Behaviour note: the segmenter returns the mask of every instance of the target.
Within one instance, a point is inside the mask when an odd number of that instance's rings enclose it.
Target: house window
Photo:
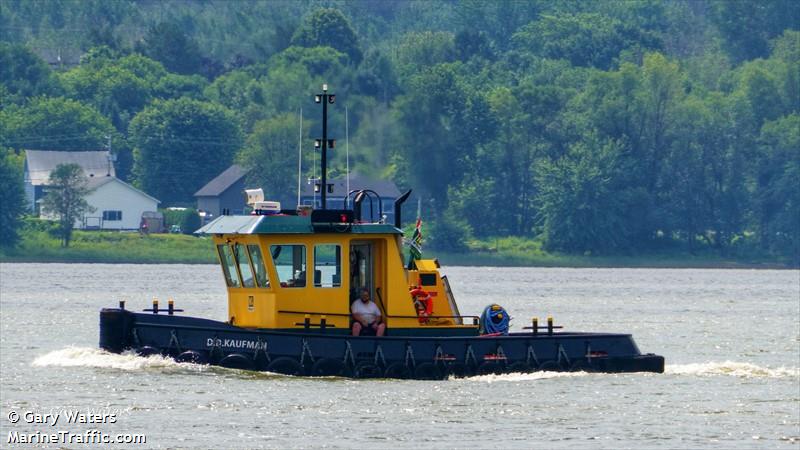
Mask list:
[[[103,220],[106,221],[121,221],[122,219],[122,211],[116,210],[107,210],[103,211]]]
[[[315,266],[314,277],[314,285],[317,287],[339,287],[341,284],[341,251],[339,245],[329,244],[315,245],[314,256],[314,262]]]

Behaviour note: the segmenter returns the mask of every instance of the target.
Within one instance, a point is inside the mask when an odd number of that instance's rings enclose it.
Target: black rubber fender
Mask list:
[[[562,371],[562,368],[558,362],[553,360],[549,360],[551,361],[546,361],[540,364],[538,370],[545,371],[553,371],[555,372]]]
[[[595,372],[597,369],[585,358],[581,358],[574,361],[570,367],[570,371],[575,372]]]
[[[346,368],[343,362],[339,359],[321,358],[314,363],[311,369],[310,376],[344,376],[346,372]]]
[[[446,375],[458,378],[462,378],[467,377],[473,375],[473,371],[466,364],[458,362],[453,362],[446,365],[445,368]]]
[[[383,371],[376,365],[370,362],[360,362],[356,364],[353,372],[356,378],[379,378],[383,376]]]
[[[385,378],[407,379],[411,377],[411,372],[408,367],[401,363],[392,363],[385,369],[384,374]]]
[[[181,353],[176,357],[176,361],[184,363],[204,364],[208,364],[208,360],[204,355],[199,352],[191,350],[189,350]]]
[[[284,357],[273,359],[267,367],[267,371],[281,374],[297,376],[303,374],[303,369],[299,362],[291,358]]]
[[[142,346],[144,347],[139,347],[136,351],[137,355],[142,357],[146,357],[154,355],[160,355],[161,353],[157,348],[150,346]]]
[[[417,366],[414,372],[414,378],[424,380],[438,380],[443,378],[443,374],[440,368],[436,364],[428,362],[424,362],[417,365]]]
[[[253,366],[253,361],[248,356],[238,353],[232,353],[222,358],[219,364],[220,366],[233,369],[252,370]]]
[[[488,361],[483,363],[478,367],[477,372],[478,375],[500,374],[504,373],[504,367],[500,363],[493,361]]]
[[[529,373],[533,371],[530,365],[525,362],[520,361],[510,364],[507,368],[507,372],[512,373]]]

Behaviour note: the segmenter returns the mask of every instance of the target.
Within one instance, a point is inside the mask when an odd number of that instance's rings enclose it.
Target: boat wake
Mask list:
[[[587,372],[565,372],[539,371],[541,372],[523,373],[491,374],[487,375],[480,375],[464,378],[450,378],[451,380],[470,381],[475,381],[491,383],[496,382],[509,382],[530,381],[547,379],[581,377],[589,375]]]
[[[179,363],[170,358],[157,355],[144,357],[136,355],[133,351],[120,354],[114,354],[97,348],[77,347],[68,347],[60,350],[56,350],[38,357],[32,362],[33,366],[44,367],[50,366],[63,367],[81,367],[104,368],[131,371],[153,369],[170,371],[171,370],[180,371],[194,368],[198,370],[201,366],[191,364]]]
[[[682,364],[667,365],[664,372],[668,374],[684,375],[707,376],[731,376],[745,378],[796,378],[800,377],[800,369],[794,368],[780,367],[776,368],[762,367],[754,364],[726,361],[720,363],[716,362],[704,363]]]

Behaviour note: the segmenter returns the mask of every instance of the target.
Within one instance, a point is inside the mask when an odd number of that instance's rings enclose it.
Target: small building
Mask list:
[[[211,217],[216,217],[222,214],[223,210],[227,210],[231,214],[244,214],[246,205],[244,195],[246,170],[235,163],[209,182],[193,195],[197,200],[197,209],[207,220]]]
[[[381,199],[380,209],[376,199],[365,199],[362,203],[362,212],[364,219],[379,220],[378,212],[382,209],[382,213],[386,218],[386,222],[393,223],[394,219],[394,202],[400,195],[399,189],[393,182],[386,180],[376,180],[353,172],[349,178],[349,191],[346,177],[327,180],[333,190],[328,192],[326,200],[328,209],[344,209],[345,199],[350,191],[359,190],[370,190],[375,192]],[[315,192],[315,186],[311,183],[306,183],[301,190],[300,205],[310,205],[316,208],[321,208],[321,196],[319,192]],[[353,207],[354,196],[350,195],[348,204],[349,208]]]
[[[109,151],[59,151],[25,150],[24,177],[25,194],[30,212],[38,213],[38,202],[44,195],[44,191],[49,182],[50,173],[60,164],[76,164],[80,166],[88,178],[115,177],[116,173],[113,164],[113,158]]]
[[[51,172],[60,164],[76,164],[80,166],[87,178],[87,186],[90,190],[85,199],[94,210],[77,219],[74,227],[83,229],[124,230],[138,230],[144,212],[157,211],[159,201],[116,177],[113,165],[113,159],[108,151],[51,151],[27,150],[24,166],[24,179],[26,198],[31,211],[43,218],[51,218],[39,212],[39,203],[46,193]]]
[[[80,223],[76,223],[76,228],[89,229],[116,230],[134,230],[139,228],[144,216],[157,212],[157,207],[160,202],[156,199],[115,177],[90,178],[88,186],[91,191],[85,198],[88,204],[93,207],[94,211],[86,213]],[[151,225],[150,232],[158,232],[162,227],[156,228]]]

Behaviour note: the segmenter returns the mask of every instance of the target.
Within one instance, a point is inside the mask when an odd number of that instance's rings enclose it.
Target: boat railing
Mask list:
[[[351,314],[341,313],[311,312],[313,311],[299,311],[279,310],[278,313],[288,314],[316,316],[351,317]],[[432,315],[423,317],[427,319],[457,319],[462,321],[463,324],[464,319],[472,319],[472,326],[478,326],[480,318],[478,316],[466,315],[468,316],[460,315]],[[390,315],[386,314],[386,319],[420,319],[420,316],[394,315]]]

